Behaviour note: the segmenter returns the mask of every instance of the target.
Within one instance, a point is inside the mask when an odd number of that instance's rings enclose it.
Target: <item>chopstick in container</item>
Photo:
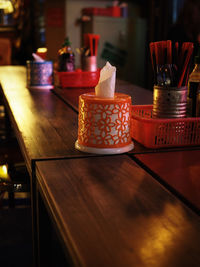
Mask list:
[[[181,68],[180,75],[178,82],[178,86],[177,87],[179,88],[184,85],[183,84],[184,76],[188,77],[189,75],[190,74],[186,72],[189,72],[189,67],[190,63],[189,65],[192,56],[194,45],[193,47],[193,43],[185,43],[185,44],[183,43],[182,55],[182,59],[181,60],[183,64],[183,67]],[[187,77],[186,79],[184,84],[187,84]]]
[[[164,63],[164,47],[163,43],[164,45],[163,41],[159,41],[161,42],[155,42],[154,44],[155,48],[156,64],[159,65],[163,65]]]
[[[85,47],[89,47],[90,52],[90,56],[97,56],[98,42],[99,44],[100,35],[96,34],[89,33],[85,34],[84,35],[84,45]]]
[[[155,47],[153,42],[152,41],[149,45],[150,49],[151,62],[153,70],[154,76],[154,83],[157,84],[157,80],[156,75],[157,77],[156,64],[156,58],[155,51]]]
[[[172,44],[171,40],[167,40],[167,64],[172,64]]]
[[[96,35],[98,34],[94,35],[94,40],[95,44],[94,51],[94,55],[97,56],[98,45],[99,43],[100,35]]]
[[[89,41],[90,55],[91,56],[93,56],[94,49],[93,48],[93,35],[92,34],[88,34]]]
[[[179,88],[182,86],[186,86],[188,81],[191,61],[192,57],[193,49],[193,43],[189,42],[185,42],[181,45],[177,42],[172,45],[171,39],[166,41],[152,42],[149,45],[150,49],[151,59],[154,75],[154,83],[158,85],[165,86],[169,86],[173,87],[174,86]]]

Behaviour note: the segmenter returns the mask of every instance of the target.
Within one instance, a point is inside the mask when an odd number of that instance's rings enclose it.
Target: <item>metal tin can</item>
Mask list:
[[[181,88],[173,87],[168,87],[154,85],[153,98],[153,111],[152,116],[155,118],[184,118],[186,117],[187,105],[187,87],[179,87]]]
[[[90,71],[92,72],[97,71],[97,60],[96,56],[85,56],[83,57],[82,58],[82,70],[86,71]]]

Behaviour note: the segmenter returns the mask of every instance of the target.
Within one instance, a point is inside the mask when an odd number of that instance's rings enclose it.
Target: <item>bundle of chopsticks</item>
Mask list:
[[[78,49],[77,48],[77,52],[83,56],[97,56],[99,40],[100,39],[100,35],[96,34],[89,33],[85,33],[84,36],[84,46],[82,48]]]
[[[161,86],[177,87],[179,88],[183,86],[187,86],[189,76],[190,72],[190,67],[192,59],[193,50],[194,48],[193,43],[189,42],[183,42],[181,45],[177,42],[173,43],[170,39],[165,41],[151,42],[149,45],[150,49],[151,61],[153,69],[154,75],[154,84]]]
[[[97,34],[88,33],[84,34],[84,46],[89,48],[90,52],[90,56],[97,56],[98,45],[100,37],[98,34]]]

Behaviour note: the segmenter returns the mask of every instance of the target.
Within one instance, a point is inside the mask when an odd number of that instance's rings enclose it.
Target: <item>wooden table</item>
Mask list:
[[[172,192],[176,194],[188,205],[200,215],[200,150],[195,150],[186,151],[180,151],[163,153],[145,154],[135,155],[135,159],[137,159],[138,163],[142,164],[145,169],[155,177]]]
[[[52,252],[48,250],[48,258],[43,250],[43,240],[48,246],[48,230],[56,229],[56,233],[53,237],[59,236],[58,244],[63,244],[64,251],[68,253],[71,264],[77,266],[95,266],[108,266],[167,266],[200,266],[199,248],[200,236],[200,225],[199,216],[191,208],[180,196],[174,184],[169,185],[174,191],[169,192],[167,177],[174,176],[173,169],[160,166],[157,173],[156,156],[158,161],[163,157],[163,161],[170,163],[170,159],[174,152],[170,150],[160,153],[137,146],[132,152],[124,155],[104,156],[83,153],[75,150],[74,146],[77,136],[77,101],[80,90],[61,90],[57,88],[53,90],[27,90],[26,85],[26,69],[21,66],[0,67],[0,75],[1,91],[5,105],[31,177],[32,187],[32,198],[34,241],[35,252],[41,252],[35,254],[36,266],[51,266],[45,263],[44,258],[49,260]],[[140,105],[144,99],[144,93],[148,90],[130,86],[126,83],[120,82],[124,93],[136,94]],[[185,160],[190,171],[190,163],[189,159],[194,151],[188,153]],[[192,183],[193,179],[197,180],[195,170],[189,174]],[[185,166],[180,159],[179,166],[180,170]],[[184,153],[179,151],[181,158]]]
[[[28,90],[26,87],[26,69],[22,66],[9,66],[5,67],[0,67],[0,80],[2,88],[1,92],[3,96],[7,111],[20,146],[28,167],[31,173],[31,163],[39,159],[69,157],[77,157],[86,156],[86,154],[82,153],[75,149],[74,145],[77,138],[77,124],[78,126],[77,114],[54,94],[49,90]]]
[[[160,266],[199,266],[199,262],[197,249],[199,240],[199,218],[190,210],[184,206],[178,198],[170,194],[146,173],[126,156],[108,157],[90,158],[56,161],[43,161],[37,163],[37,177],[39,191],[49,209],[54,220],[65,250],[70,253],[72,262],[77,266],[155,266],[156,263]],[[135,155],[139,157],[144,155]]]
[[[135,85],[133,85],[125,81],[117,80],[116,81],[116,92],[118,92],[131,95],[132,100],[132,104],[136,105],[147,104],[152,104],[153,100],[153,95],[152,91],[143,88]],[[94,92],[95,88],[67,88],[63,89],[61,88],[55,87],[53,91],[56,94],[64,101],[68,104],[72,106],[77,112],[78,110],[78,99],[80,94],[82,94],[90,92]]]
[[[100,157],[37,162],[37,180],[39,192],[49,210],[63,244],[64,252],[70,253],[72,266],[100,267],[105,266],[125,267],[134,266],[158,266],[167,267],[200,266],[200,218],[171,194],[127,156],[120,156]],[[45,236],[51,236],[47,231],[48,220],[44,220],[44,210],[41,209],[39,220],[43,226],[40,235],[41,252],[43,266],[56,266],[51,264],[53,260],[49,253],[45,254],[44,248],[48,250],[46,239],[42,240],[45,231]]]
[[[130,95],[132,99],[132,104],[135,105],[147,105],[152,104],[153,99],[153,95],[152,91],[143,88],[138,86],[133,85],[125,81],[117,80],[116,81],[116,92],[119,92]],[[61,99],[68,105],[72,107],[74,111],[78,113],[79,103],[79,95],[80,95],[85,93],[94,92],[95,88],[65,88],[63,89],[61,88],[56,87],[51,91],[55,94]],[[141,154],[162,152],[170,151],[174,151],[193,150],[200,149],[200,146],[196,147],[197,146],[189,147],[171,147],[167,148],[167,147],[157,149],[153,148],[149,148],[145,147],[141,144],[134,140],[134,150],[129,151],[129,154]]]
[[[36,197],[35,184],[36,180],[35,173],[35,165],[36,161],[40,160],[58,158],[86,157],[95,155],[86,154],[78,151],[74,147],[77,136],[77,127],[78,123],[77,119],[77,115],[72,108],[62,101],[54,94],[49,90],[29,90],[26,86],[26,69],[22,66],[5,66],[0,68],[0,74],[1,92],[6,109],[16,136],[28,170],[31,178],[32,190],[31,196],[32,200],[33,220],[34,229],[36,228],[37,222],[37,216],[35,206],[35,195]],[[37,234],[36,232],[33,239],[37,239]]]

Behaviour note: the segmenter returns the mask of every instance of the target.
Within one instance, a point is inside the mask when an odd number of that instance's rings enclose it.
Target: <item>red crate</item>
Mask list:
[[[55,71],[54,76],[55,81],[55,85],[59,86],[63,88],[82,87],[95,87],[97,84],[99,80],[100,74],[100,69],[97,69],[99,70],[93,72],[87,71],[77,70],[73,72],[61,72]]]
[[[82,14],[85,15],[99,15],[99,8],[96,8],[91,7],[87,8],[83,8],[82,10]]]
[[[94,7],[86,8],[82,9],[82,14],[85,15],[90,15],[103,16],[120,17],[121,17],[121,8],[117,6],[112,6],[114,7],[98,8],[92,8]]]
[[[111,16],[111,12],[110,12],[109,8],[98,8],[98,15],[101,16]]]
[[[156,119],[152,118],[152,105],[132,105],[131,132],[131,137],[146,147],[151,148],[173,147],[188,146],[195,146],[200,145],[200,118],[195,118],[173,119]]]
[[[110,13],[110,16],[115,17],[121,17],[121,8],[117,6],[113,6],[115,7],[109,7],[108,9]]]

